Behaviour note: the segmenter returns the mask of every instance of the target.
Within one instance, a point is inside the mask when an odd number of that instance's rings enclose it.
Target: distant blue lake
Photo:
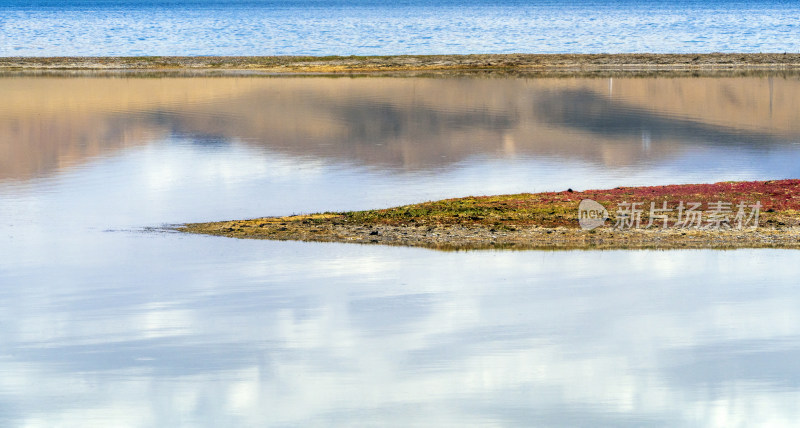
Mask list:
[[[416,0],[386,1],[300,0],[278,1],[235,0],[231,1],[122,1],[100,0],[72,1],[11,1],[0,1],[0,56],[106,55],[366,55],[462,53],[532,53],[709,52],[796,52],[800,43],[800,3],[785,1],[728,2],[722,1],[580,1]]]

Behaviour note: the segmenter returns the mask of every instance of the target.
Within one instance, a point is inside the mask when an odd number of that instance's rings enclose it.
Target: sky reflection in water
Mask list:
[[[0,79],[0,86],[15,106],[0,109],[2,163],[0,178],[0,421],[5,425],[265,425],[679,425],[789,425],[797,420],[800,305],[795,251],[444,252],[374,246],[236,240],[143,231],[144,227],[178,222],[375,207],[460,195],[798,176],[798,78],[777,76],[727,79],[295,79],[252,78],[188,79]]]

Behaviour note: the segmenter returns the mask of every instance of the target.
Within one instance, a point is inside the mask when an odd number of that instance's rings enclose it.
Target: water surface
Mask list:
[[[800,40],[798,24],[800,9],[797,2],[785,0],[734,1],[724,0],[574,0],[570,1],[476,0],[225,0],[0,0],[0,56],[266,55],[367,55],[483,53],[602,53],[639,52],[670,53],[749,52],[796,52]]]
[[[718,78],[409,78],[189,77],[152,79],[122,74],[98,77],[3,77],[0,88],[6,99],[0,113],[0,424],[12,426],[110,426],[549,425],[789,426],[798,420],[800,327],[795,250],[544,252],[487,251],[448,253],[413,248],[242,240],[152,232],[145,228],[170,223],[376,207],[463,195],[800,176],[800,78],[790,75]]]

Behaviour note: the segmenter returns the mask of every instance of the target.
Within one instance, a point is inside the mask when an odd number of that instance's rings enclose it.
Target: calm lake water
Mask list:
[[[317,78],[257,76],[144,78],[135,73],[86,77],[0,77],[0,332],[0,426],[603,426],[790,426],[800,419],[800,297],[798,252],[785,250],[691,251],[440,252],[414,248],[241,240],[150,231],[149,227],[182,222],[378,207],[462,195],[658,184],[800,177],[800,79],[797,75],[703,78]]]
[[[0,0],[0,56],[163,55],[364,55],[454,53],[525,53],[714,52],[796,52],[800,43],[800,3],[790,0],[665,0],[573,0],[569,1],[485,0],[67,0]]]

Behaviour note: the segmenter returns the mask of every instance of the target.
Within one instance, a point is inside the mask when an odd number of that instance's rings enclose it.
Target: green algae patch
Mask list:
[[[414,246],[448,250],[499,248],[532,249],[619,249],[650,248],[662,249],[683,248],[800,248],[800,180],[774,180],[766,181],[638,187],[618,187],[614,189],[536,193],[455,198],[383,209],[275,217],[182,225],[178,231],[241,238],[336,242]],[[579,203],[587,199],[600,203],[607,211],[608,219],[589,231],[579,223]],[[687,221],[692,206],[705,208],[703,212]]]

